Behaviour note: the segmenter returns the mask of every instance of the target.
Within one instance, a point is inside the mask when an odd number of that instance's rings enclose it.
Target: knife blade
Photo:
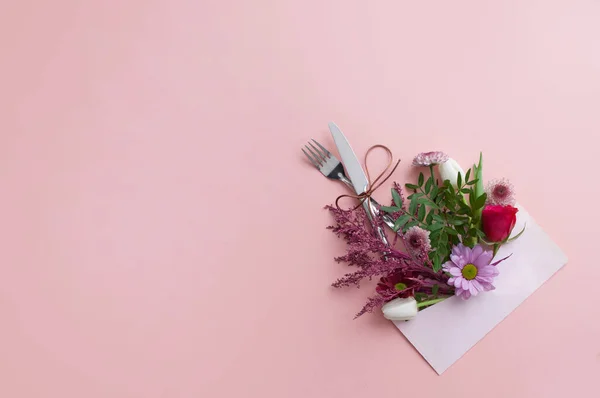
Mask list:
[[[332,135],[341,158],[348,177],[351,181],[355,191],[359,195],[366,191],[369,186],[369,182],[360,162],[349,143],[346,137],[335,123],[329,121],[329,128]],[[374,223],[373,219],[373,215],[378,215],[378,209],[371,204],[368,200],[364,200],[362,204],[367,216],[380,239],[387,245],[389,245],[384,229]]]
[[[355,154],[346,137],[334,122],[329,122],[329,128],[341,158],[347,174],[353,185],[356,193],[360,194],[366,191],[368,187],[368,180],[366,175],[359,160]]]

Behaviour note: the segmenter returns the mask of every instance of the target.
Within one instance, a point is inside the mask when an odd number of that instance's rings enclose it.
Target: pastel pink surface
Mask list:
[[[600,93],[600,4],[596,1],[344,1],[127,1],[32,0],[0,4],[0,221],[0,356],[0,397],[49,397],[362,397],[433,396],[460,397],[537,397],[592,396],[597,389],[600,364],[597,245],[597,169]],[[443,149],[464,165],[484,151],[486,178],[508,176],[518,189],[518,200],[569,256],[570,263],[441,376],[437,375],[396,329],[378,315],[351,320],[371,289],[336,291],[327,285],[347,270],[331,260],[345,248],[325,227],[332,221],[322,207],[344,191],[342,186],[325,180],[305,162],[299,149],[312,136],[332,148],[326,126],[332,119],[342,128],[360,155],[373,143],[387,144],[404,162],[395,179],[408,175],[410,158],[420,150]],[[387,201],[389,191],[382,188],[375,197]]]

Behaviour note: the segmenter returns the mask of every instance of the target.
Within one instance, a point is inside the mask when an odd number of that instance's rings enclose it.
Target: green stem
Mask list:
[[[495,256],[496,255],[498,250],[499,250],[500,245],[496,243],[496,244],[493,245],[493,256]]]
[[[448,297],[444,297],[442,298],[425,301],[418,303],[417,302],[417,307],[420,308],[436,304],[446,299]]]
[[[412,220],[417,222],[419,226],[421,225],[425,227],[427,227],[427,225],[423,222],[419,221],[415,216],[411,214],[407,211],[403,209],[399,210],[404,214],[409,216]]]

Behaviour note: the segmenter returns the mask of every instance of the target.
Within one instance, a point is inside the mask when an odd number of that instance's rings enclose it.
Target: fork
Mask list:
[[[333,180],[339,180],[352,189],[354,189],[352,182],[346,175],[341,161],[314,139],[312,141],[316,146],[309,142],[302,151],[316,168],[326,177]],[[373,215],[378,215],[380,205],[371,197],[370,204],[370,209]],[[389,214],[384,214],[382,218],[385,224],[393,230],[395,222],[390,216]],[[380,237],[385,240],[385,235],[381,236],[380,232]],[[370,217],[369,210],[366,214]]]

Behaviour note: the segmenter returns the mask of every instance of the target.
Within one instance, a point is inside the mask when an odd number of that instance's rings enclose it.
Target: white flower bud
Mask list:
[[[397,298],[390,301],[382,306],[382,311],[385,318],[394,321],[404,321],[409,320],[413,318],[417,315],[418,311],[417,303],[413,296],[408,298]]]
[[[458,174],[461,173],[463,181],[464,181],[465,174],[463,170],[460,166],[454,159],[451,158],[438,166],[440,174],[442,181],[449,180],[451,184],[455,187],[457,186],[457,182]]]

